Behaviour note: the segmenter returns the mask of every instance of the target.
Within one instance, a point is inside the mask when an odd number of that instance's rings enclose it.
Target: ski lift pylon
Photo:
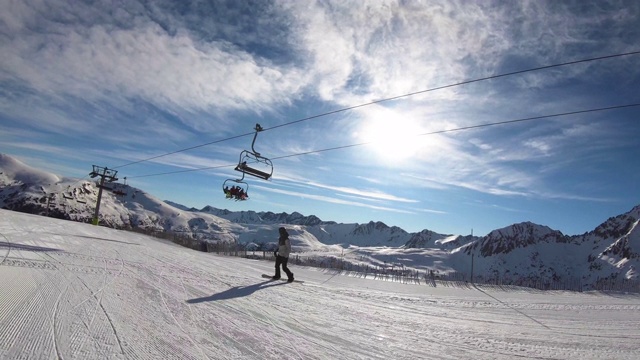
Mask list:
[[[251,151],[247,150],[243,150],[240,154],[239,162],[235,169],[235,170],[243,173],[243,179],[245,174],[251,175],[262,179],[267,180],[273,175],[273,165],[270,159],[263,156],[254,149],[256,139],[259,132],[264,131],[260,124],[256,124],[255,128],[255,132],[251,147]]]

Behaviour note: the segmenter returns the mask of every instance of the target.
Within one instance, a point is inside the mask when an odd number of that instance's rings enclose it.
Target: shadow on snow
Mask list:
[[[17,250],[33,251],[35,252],[62,251],[61,249],[46,247],[37,246],[24,244],[4,242],[0,242],[0,248],[3,248]]]
[[[250,295],[259,290],[288,284],[285,282],[281,282],[265,281],[253,285],[245,286],[236,286],[216,294],[210,295],[210,296],[192,299],[187,300],[186,302],[192,304],[214,301],[225,300],[236,298],[245,297]]]

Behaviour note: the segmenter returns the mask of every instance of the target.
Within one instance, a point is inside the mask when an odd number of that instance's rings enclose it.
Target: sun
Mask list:
[[[362,141],[368,143],[368,148],[373,149],[377,157],[385,162],[401,162],[414,156],[423,144],[424,138],[419,136],[422,130],[416,121],[412,119],[395,116],[391,116],[388,112],[385,116],[378,116],[365,120],[359,133]]]

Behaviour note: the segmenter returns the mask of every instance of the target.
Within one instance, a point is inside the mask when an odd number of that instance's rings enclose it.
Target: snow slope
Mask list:
[[[134,233],[4,210],[0,210],[0,359],[13,359],[391,359],[640,359],[640,297],[631,295],[591,293],[542,292],[513,288],[506,290],[488,287],[433,287],[422,284],[411,285],[343,276],[332,272],[291,266],[297,278],[305,284],[265,281],[259,275],[273,271],[271,262],[217,256],[184,248],[168,242]]]
[[[302,255],[324,264],[338,259],[341,264],[373,266],[379,269],[402,269],[426,271],[448,274],[485,281],[522,284],[521,280],[538,280],[545,283],[569,282],[588,287],[602,282],[637,278],[636,270],[640,264],[640,239],[638,235],[639,206],[624,214],[607,220],[591,232],[578,236],[566,236],[560,232],[541,225],[526,222],[495,230],[484,237],[445,235],[426,230],[416,233],[408,233],[402,229],[374,221],[364,224],[345,224],[322,220],[313,215],[247,211],[233,212],[208,206],[200,210],[161,200],[139,189],[121,184],[107,184],[115,191],[103,191],[99,223],[115,228],[125,229],[138,228],[150,231],[183,235],[205,242],[220,242],[246,244],[250,248],[270,249],[278,236],[278,227],[284,225],[290,229],[293,250]],[[90,223],[93,216],[98,190],[94,181],[63,178],[34,169],[7,155],[1,155],[0,160],[0,207],[18,211]]]

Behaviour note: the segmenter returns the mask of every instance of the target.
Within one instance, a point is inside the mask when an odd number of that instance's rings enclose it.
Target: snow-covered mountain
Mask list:
[[[168,201],[163,201],[139,189],[121,184],[108,184],[112,191],[103,191],[100,213],[100,224],[123,229],[140,228],[162,232],[174,232],[209,242],[270,243],[277,239],[277,228],[286,224],[290,231],[294,251],[301,254],[319,252],[333,254],[347,262],[357,263],[359,259],[366,258],[374,263],[421,269],[436,269],[442,272],[474,273],[478,276],[501,278],[550,279],[581,279],[587,283],[593,283],[604,278],[637,278],[640,264],[640,205],[629,212],[609,219],[592,231],[578,236],[568,236],[542,225],[526,222],[497,229],[482,237],[439,234],[429,230],[413,233],[409,233],[400,228],[373,221],[365,224],[346,224],[333,221],[324,221],[313,215],[247,211],[234,212],[209,206],[199,210]],[[92,220],[98,193],[97,184],[93,181],[60,177],[31,167],[8,155],[0,155],[0,207],[7,209],[84,222]]]
[[[249,223],[272,224],[286,224],[311,226],[325,224],[330,224],[335,222],[324,222],[314,215],[306,216],[294,211],[292,214],[267,212],[244,211],[232,212],[228,210],[223,210],[208,206],[207,206],[198,211],[212,214],[236,223]],[[185,208],[184,206],[178,205]]]
[[[0,154],[0,207],[12,210],[89,223],[93,217],[99,189],[96,182],[80,179],[62,178],[33,168],[10,156]],[[196,213],[179,209],[166,203],[143,191],[125,184],[106,184],[113,191],[103,191],[99,218],[102,225],[120,229],[141,228],[158,231],[169,231],[177,233],[183,233],[226,241],[237,241],[237,233],[243,231],[241,226],[221,218],[204,213]]]
[[[594,283],[600,279],[615,278],[633,278],[637,276],[635,270],[640,262],[640,231],[638,224],[640,217],[640,205],[629,212],[608,220],[591,232],[577,236],[568,236],[547,227],[527,222],[513,225],[493,231],[487,235],[453,250],[450,258],[452,267],[464,272],[471,270],[470,255],[474,258],[474,273],[506,278],[549,279],[555,280],[564,279],[579,279],[585,283]]]

